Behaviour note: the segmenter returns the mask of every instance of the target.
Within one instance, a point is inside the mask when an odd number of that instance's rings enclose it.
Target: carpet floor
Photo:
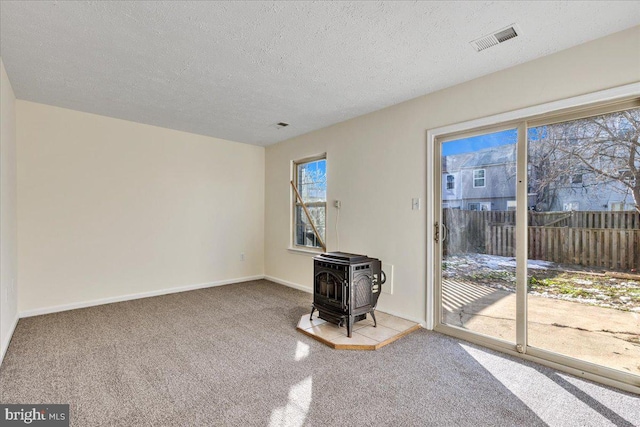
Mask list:
[[[297,321],[310,309],[311,295],[270,282],[261,280],[20,319],[0,372],[0,403],[69,403],[72,426],[503,426],[640,426],[640,397],[594,383],[430,331],[419,330],[377,351],[336,351],[295,330]]]

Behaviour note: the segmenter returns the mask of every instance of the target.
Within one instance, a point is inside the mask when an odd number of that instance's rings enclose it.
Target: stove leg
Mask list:
[[[312,308],[309,320],[312,321],[312,317],[315,310],[315,308],[312,304]]]
[[[370,313],[372,318],[374,322],[374,327],[377,327],[377,323],[375,315],[373,309]]]

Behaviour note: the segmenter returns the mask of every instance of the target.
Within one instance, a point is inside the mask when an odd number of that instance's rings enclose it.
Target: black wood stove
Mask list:
[[[367,256],[340,252],[329,252],[314,257],[314,288],[311,318],[315,310],[318,310],[320,318],[340,326],[346,325],[348,338],[352,336],[352,327],[355,322],[366,319],[367,313],[371,314],[375,327],[377,324],[374,313],[381,290],[381,286],[386,280],[384,273],[381,268],[381,261]]]

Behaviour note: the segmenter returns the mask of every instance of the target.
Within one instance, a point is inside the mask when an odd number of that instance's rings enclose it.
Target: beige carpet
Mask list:
[[[640,425],[640,398],[425,330],[421,330],[375,352],[336,351],[296,331],[296,323],[310,307],[311,295],[266,281],[256,281],[22,319],[19,323],[0,372],[0,402],[5,403],[70,403],[72,426],[345,426],[361,425],[426,426],[523,426],[552,425],[563,426]]]

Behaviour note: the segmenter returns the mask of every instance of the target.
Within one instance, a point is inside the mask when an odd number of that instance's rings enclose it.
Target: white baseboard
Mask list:
[[[21,311],[18,316],[22,318],[35,316],[89,307],[150,297],[182,292],[237,283],[248,281],[264,279],[265,275],[257,275],[206,283],[170,288],[119,296],[61,305]]]
[[[304,286],[296,283],[291,282],[271,276],[264,276],[264,279],[283,285],[289,287],[309,293],[312,293],[313,291],[311,287]]]
[[[11,327],[7,336],[1,344],[0,353],[0,365],[1,365],[3,361],[9,346],[11,340],[19,319],[19,318],[18,314],[16,316]]]

